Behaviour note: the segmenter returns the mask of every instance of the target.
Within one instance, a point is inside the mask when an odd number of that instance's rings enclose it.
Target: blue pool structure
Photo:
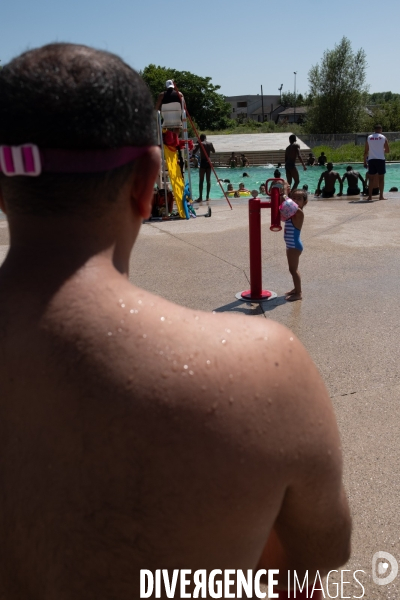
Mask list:
[[[215,170],[220,179],[229,179],[233,185],[234,189],[238,189],[239,183],[244,183],[245,188],[250,190],[259,189],[260,185],[270,178],[273,178],[276,165],[265,165],[267,166],[226,168],[222,167],[216,167]],[[307,171],[303,171],[302,165],[298,165],[298,169],[300,177],[300,188],[307,183],[310,196],[310,200],[312,200],[319,178],[326,168],[319,166],[307,167]],[[400,163],[386,163],[385,187],[385,191],[389,191],[393,187],[397,187],[400,191]],[[334,165],[334,170],[338,172],[342,178],[346,170],[347,166],[351,166],[365,178],[366,168],[360,163],[350,163],[338,164]],[[224,199],[223,193],[213,174],[211,174],[211,188],[210,199]],[[194,199],[198,198],[198,169],[191,169],[192,189]],[[280,170],[282,178],[285,178],[285,170],[283,166]],[[345,181],[342,193],[346,194],[347,186]],[[227,188],[228,183],[221,183],[225,191]],[[243,177],[243,173],[247,173],[250,177]],[[336,191],[339,192],[339,187],[336,183]]]

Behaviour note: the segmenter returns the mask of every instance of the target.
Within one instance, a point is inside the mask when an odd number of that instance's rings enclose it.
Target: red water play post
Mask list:
[[[266,208],[271,209],[271,223],[270,230],[276,232],[281,230],[279,209],[280,193],[278,187],[271,187],[268,192],[268,184],[271,180],[276,183],[284,181],[280,179],[269,179],[266,183],[267,194],[271,196],[271,201],[264,201],[257,197],[249,199],[249,236],[250,258],[250,290],[246,290],[236,295],[239,299],[256,302],[270,299],[272,297],[276,297],[276,293],[262,289],[262,257],[261,253],[262,249],[261,238],[261,209]]]

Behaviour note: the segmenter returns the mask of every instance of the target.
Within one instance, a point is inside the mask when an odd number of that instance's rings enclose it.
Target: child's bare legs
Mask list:
[[[289,271],[292,276],[294,285],[294,289],[292,291],[288,292],[286,296],[288,301],[293,301],[302,299],[301,280],[300,274],[298,270],[299,263],[299,259],[302,252],[301,250],[293,249],[287,249],[286,251],[289,269]]]

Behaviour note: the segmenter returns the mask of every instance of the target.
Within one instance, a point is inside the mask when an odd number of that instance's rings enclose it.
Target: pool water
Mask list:
[[[251,190],[255,189],[259,190],[260,185],[270,178],[273,178],[276,165],[268,165],[266,166],[231,168],[216,167],[215,170],[220,179],[229,179],[235,190],[238,189],[238,185],[243,182],[246,189]],[[304,184],[308,184],[308,191],[312,194],[314,194],[319,178],[326,168],[318,166],[314,167],[307,167],[307,171],[303,171],[301,164],[298,168],[300,179],[300,189]],[[385,189],[387,191],[392,187],[397,187],[400,191],[400,163],[395,163],[391,164],[386,164]],[[365,179],[366,170],[362,164],[355,164],[348,163],[335,165],[334,169],[342,177],[346,171],[347,166],[351,165]],[[213,173],[211,173],[211,188],[210,199],[217,199],[225,197]],[[198,197],[198,189],[199,173],[198,169],[191,169],[191,175],[194,199]],[[203,199],[205,199],[206,193],[206,183],[204,180],[203,195]],[[285,178],[285,168],[280,169],[282,178]],[[347,186],[346,180],[343,187],[343,193],[346,194]],[[228,183],[221,183],[225,191],[227,188]],[[340,191],[338,183],[336,185],[336,194]],[[248,173],[249,177],[243,177],[244,172]]]

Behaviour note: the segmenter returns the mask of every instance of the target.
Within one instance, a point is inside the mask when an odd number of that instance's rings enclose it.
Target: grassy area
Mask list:
[[[336,148],[332,148],[325,145],[317,146],[313,148],[313,153],[317,158],[320,154],[322,150],[327,157],[328,161],[335,163],[356,162],[363,162],[364,158],[364,145],[357,145],[350,143]],[[400,142],[391,142],[389,145],[390,149],[390,153],[386,155],[387,161],[400,160]]]
[[[323,152],[324,152],[329,162],[337,163],[352,162],[363,162],[364,158],[364,146],[358,145],[358,146],[353,143],[349,143],[342,146],[338,148],[332,148],[326,145],[317,146],[312,149],[315,156],[317,157]]]

